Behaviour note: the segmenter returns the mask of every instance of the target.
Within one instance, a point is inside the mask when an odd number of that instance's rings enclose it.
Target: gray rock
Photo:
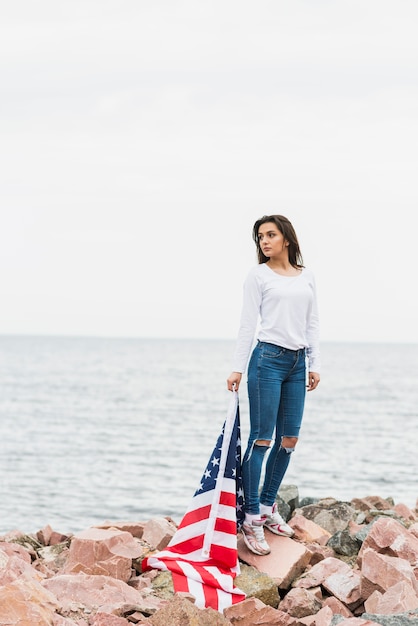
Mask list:
[[[299,507],[299,491],[297,486],[289,484],[290,485],[281,485],[278,496],[279,495],[281,499],[289,505],[291,514],[295,509]]]
[[[326,545],[334,550],[338,554],[349,557],[357,555],[361,546],[361,542],[359,541],[348,532],[348,530],[344,530],[342,531],[338,531],[331,536]]]
[[[388,615],[374,614],[365,613],[360,616],[364,619],[367,619],[382,625],[383,626],[418,626],[418,610],[414,610],[404,613]]]
[[[241,571],[240,575],[235,578],[234,585],[243,591],[249,597],[254,597],[259,599],[265,604],[274,608],[277,608],[280,598],[277,585],[274,580],[264,573],[260,572],[253,567],[242,563],[240,566]]]
[[[357,515],[356,511],[349,503],[338,501],[332,498],[328,498],[321,500],[314,504],[304,506],[296,510],[297,513],[302,515],[308,519],[314,522],[329,532],[333,535],[336,531],[341,531],[346,529],[350,521],[355,519]]]

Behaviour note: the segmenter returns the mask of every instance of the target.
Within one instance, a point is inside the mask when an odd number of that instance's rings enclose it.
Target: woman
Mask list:
[[[293,532],[277,511],[276,496],[297,442],[303,414],[306,390],[314,390],[320,381],[319,340],[319,325],[315,283],[313,273],[305,268],[294,227],[286,217],[279,215],[269,215],[257,220],[252,231],[257,250],[259,265],[251,270],[245,282],[242,314],[232,372],[227,381],[229,390],[238,389],[250,355],[258,324],[257,341],[248,365],[248,388],[250,419],[250,433],[242,467],[245,508],[245,518],[242,528],[243,540],[254,554],[265,555],[271,551],[264,535],[264,528],[278,535],[292,536]],[[275,439],[266,462],[264,482],[260,494],[259,489],[264,457],[272,442],[275,430]]]

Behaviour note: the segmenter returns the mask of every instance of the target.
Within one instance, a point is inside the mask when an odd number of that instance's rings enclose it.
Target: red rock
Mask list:
[[[137,558],[142,554],[142,546],[128,533],[113,529],[108,530],[91,528],[74,535],[70,547],[67,562],[63,569],[64,573],[75,573],[82,572],[97,575],[106,575],[126,582],[130,579],[132,572],[132,559]]]
[[[317,524],[301,515],[296,515],[290,519],[288,523],[295,532],[294,538],[300,541],[307,543],[315,542],[324,546],[332,535],[330,533],[322,528]]]
[[[372,526],[359,552],[357,561],[361,567],[362,557],[367,548],[371,548],[377,552],[391,556],[396,556],[408,560],[413,567],[418,561],[418,539],[400,523],[394,519],[381,517],[380,516]]]
[[[239,558],[246,563],[253,566],[259,571],[269,575],[281,589],[288,589],[293,580],[299,576],[304,571],[310,560],[310,554],[304,545],[297,542],[289,538],[268,533],[267,539],[271,549],[271,554],[264,556],[258,556],[249,551],[241,536],[238,540],[238,550]]]
[[[279,604],[279,610],[283,611],[296,618],[300,618],[316,614],[322,607],[322,603],[317,599],[313,593],[306,589],[300,588],[293,588],[288,592],[284,598]]]
[[[332,610],[333,614],[339,614],[345,617],[353,617],[353,613],[348,609],[349,608],[334,596],[330,596],[323,601],[323,607],[328,607]]]
[[[41,585],[55,596],[60,606],[62,611],[92,610],[113,613],[120,612],[127,607],[133,608],[138,610],[143,607],[152,612],[160,608],[162,601],[148,594],[147,596],[131,587],[124,581],[107,576],[79,573],[58,575],[43,581]]]
[[[307,626],[330,626],[333,616],[333,612],[329,606],[325,606],[319,610],[316,614],[301,618],[298,619],[298,623]]]
[[[55,597],[49,592],[36,580],[27,578],[20,578],[12,582],[1,587],[0,600],[0,625],[7,626],[50,626],[56,609],[59,607]]]
[[[407,560],[378,553],[371,549],[366,549],[362,558],[361,581],[361,594],[363,599],[368,598],[374,590],[382,592],[386,591],[395,585],[399,582],[405,582],[411,585],[414,590],[418,592],[418,583],[415,577],[414,570]]]
[[[171,521],[166,518],[153,518],[146,523],[143,532],[142,539],[155,549],[160,550],[164,549],[168,544],[174,535],[177,529],[176,525]]]
[[[403,613],[418,608],[418,596],[410,584],[406,582],[399,582],[383,594],[376,590],[366,601],[365,606],[366,611],[370,613],[391,615],[392,614]]]

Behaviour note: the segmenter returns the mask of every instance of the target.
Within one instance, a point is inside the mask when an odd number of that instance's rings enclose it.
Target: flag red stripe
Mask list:
[[[219,584],[215,578],[211,577],[215,586],[214,587],[210,581],[209,584],[205,581],[206,584],[203,585],[203,591],[205,598],[205,606],[210,607],[218,611],[218,601],[217,586],[219,589]]]
[[[215,526],[215,530],[218,531],[233,535],[236,535],[237,531],[237,526],[236,521],[232,521],[220,518],[219,517],[216,521]]]
[[[210,550],[210,556],[219,566],[223,566],[225,568],[231,568],[235,566],[237,562],[237,549],[229,549],[224,546],[220,546],[213,543]]]
[[[236,494],[224,491],[221,491],[220,498],[220,504],[230,506],[235,508],[236,504]]]
[[[183,528],[189,525],[203,520],[208,518],[210,513],[211,505],[208,505],[203,507],[193,510],[185,514],[178,528],[179,529]]]
[[[181,592],[189,592],[188,579],[180,569],[180,572],[172,572],[172,577],[174,589],[176,593]]]
[[[183,554],[187,554],[194,551],[202,548],[204,541],[204,533],[187,539],[184,541],[168,547],[167,550],[173,551],[174,553]]]

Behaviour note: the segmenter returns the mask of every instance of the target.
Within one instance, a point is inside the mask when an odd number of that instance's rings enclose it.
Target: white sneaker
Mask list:
[[[294,533],[293,529],[285,522],[281,516],[277,511],[277,505],[276,502],[273,506],[272,512],[270,515],[266,514],[260,516],[263,521],[264,527],[273,533],[281,536],[292,537]]]
[[[264,521],[261,519],[254,519],[251,524],[244,522],[241,529],[243,539],[249,550],[255,554],[262,556],[269,554],[271,550],[264,536],[264,527],[263,529]]]

